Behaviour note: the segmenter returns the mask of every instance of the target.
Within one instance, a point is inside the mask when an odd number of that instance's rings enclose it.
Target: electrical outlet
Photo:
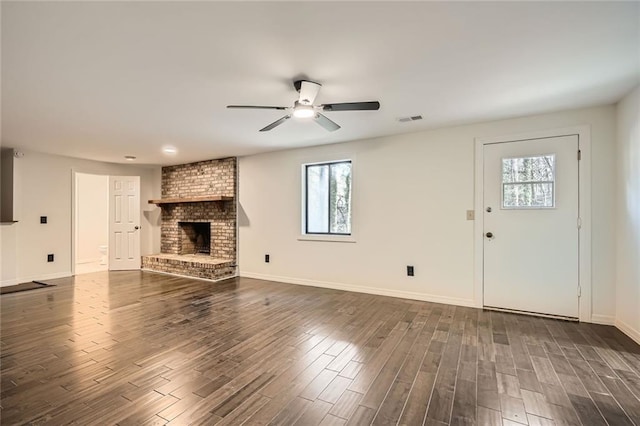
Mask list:
[[[414,266],[409,266],[408,264],[407,269],[407,276],[414,276]]]
[[[265,263],[270,263],[270,256],[269,254],[265,254]]]
[[[41,216],[40,219],[40,223],[43,224],[47,224],[47,216]]]
[[[47,257],[47,262],[54,262],[54,254],[48,254]]]
[[[469,220],[474,220],[475,218],[475,211],[473,210],[467,210],[466,213],[466,219]]]

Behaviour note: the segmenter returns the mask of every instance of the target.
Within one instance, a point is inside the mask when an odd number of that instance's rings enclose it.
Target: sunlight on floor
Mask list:
[[[96,262],[78,263],[75,266],[75,273],[76,275],[108,270],[108,264],[101,264],[100,261],[94,261]]]

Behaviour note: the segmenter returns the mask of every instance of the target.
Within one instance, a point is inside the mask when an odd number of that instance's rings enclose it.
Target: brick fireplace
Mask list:
[[[148,201],[162,208],[161,223],[161,253],[142,257],[142,269],[215,280],[236,276],[236,266],[237,212],[236,205],[237,185],[236,178],[237,162],[236,157],[181,165],[162,167],[162,199]]]

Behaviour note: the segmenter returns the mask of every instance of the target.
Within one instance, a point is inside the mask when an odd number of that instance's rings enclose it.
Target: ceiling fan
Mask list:
[[[298,118],[313,118],[320,126],[329,131],[334,131],[340,129],[339,125],[324,115],[319,111],[349,111],[378,110],[380,107],[380,103],[376,101],[360,102],[340,103],[312,105],[316,98],[321,87],[321,84],[306,80],[296,80],[294,83],[295,90],[299,92],[299,98],[292,107],[270,106],[240,105],[228,105],[227,108],[244,109],[271,109],[288,111],[286,115],[272,123],[261,129],[260,132],[269,131],[293,117]]]

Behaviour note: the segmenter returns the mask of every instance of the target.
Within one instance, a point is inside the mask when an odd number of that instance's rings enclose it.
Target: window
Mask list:
[[[336,162],[304,165],[305,187],[305,226],[304,230],[306,234],[351,235],[351,196],[352,164],[350,160]]]
[[[549,208],[553,208],[555,204],[555,154],[537,156],[502,159],[502,207],[506,209]]]

